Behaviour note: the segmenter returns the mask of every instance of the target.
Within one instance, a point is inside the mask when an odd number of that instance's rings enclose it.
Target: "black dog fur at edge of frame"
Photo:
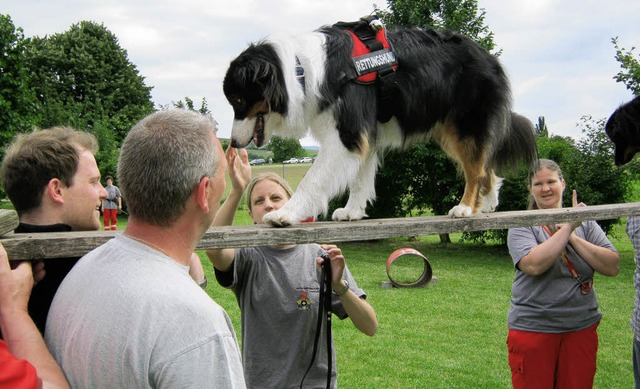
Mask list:
[[[296,36],[274,35],[251,45],[232,61],[223,82],[223,90],[234,111],[231,145],[242,149],[252,141],[259,147],[268,143],[272,134],[299,139],[309,130],[320,146],[317,159],[300,183],[291,199],[280,209],[265,215],[264,222],[276,226],[286,226],[327,212],[329,200],[348,189],[350,194],[347,204],[333,213],[333,220],[358,220],[364,218],[367,203],[375,200],[374,180],[381,155],[386,148],[404,148],[431,137],[460,166],[465,178],[465,190],[460,203],[448,213],[454,217],[467,217],[480,212],[490,212],[496,209],[501,179],[495,174],[523,162],[531,167],[537,158],[533,126],[528,119],[513,112],[509,81],[498,59],[469,38],[455,32],[413,28],[401,28],[383,31],[397,62],[394,71],[393,88],[382,92],[381,75],[372,84],[355,80],[356,67],[351,53],[356,42],[340,23]]]
[[[608,120],[605,126],[605,132],[614,144],[615,150],[615,163],[618,167],[631,161],[633,157],[640,149],[640,95],[632,100],[622,105],[614,111]]]

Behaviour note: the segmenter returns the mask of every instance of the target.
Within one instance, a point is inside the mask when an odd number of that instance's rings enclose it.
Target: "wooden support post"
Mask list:
[[[19,219],[16,211],[14,210],[0,209],[0,237],[6,234],[11,233],[15,230],[19,223]]]

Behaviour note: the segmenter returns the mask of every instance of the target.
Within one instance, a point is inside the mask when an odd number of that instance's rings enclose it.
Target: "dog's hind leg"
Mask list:
[[[433,137],[437,141],[448,156],[458,163],[464,173],[465,185],[463,196],[459,204],[455,206],[449,211],[448,215],[452,217],[469,217],[478,212],[483,203],[483,196],[488,195],[493,196],[493,192],[494,176],[492,170],[487,168],[487,153],[483,151],[484,148],[474,139],[470,137],[462,138],[459,136],[456,127],[447,122],[433,129]],[[495,195],[495,205],[497,205],[497,192]]]
[[[482,181],[485,179],[484,174],[484,168],[476,162],[476,163],[469,161],[463,161],[462,164],[465,180],[465,187],[462,199],[459,204],[451,209],[448,214],[452,217],[471,217],[476,211],[476,205],[483,201],[479,199],[480,193],[480,189],[482,185]]]
[[[496,176],[492,169],[486,168],[477,169],[477,167],[482,165],[479,163],[468,162],[463,164],[463,168],[465,177],[465,188],[463,196],[460,203],[449,211],[449,216],[454,217],[468,217],[479,212],[494,212],[498,204],[498,200],[499,190],[502,185],[502,178]]]
[[[361,165],[356,178],[350,183],[349,188],[350,192],[348,201],[345,207],[336,209],[331,216],[334,221],[344,221],[359,220],[367,216],[365,212],[367,203],[375,198],[375,177],[378,165],[377,153],[372,151]]]
[[[465,189],[460,203],[449,211],[449,216],[454,217],[468,217],[480,212],[492,212],[498,204],[498,192],[502,180],[498,178],[490,167],[488,167],[486,147],[478,147],[478,144],[472,139],[467,139],[459,141],[449,142],[445,150],[451,157],[457,161],[463,170],[465,181]],[[449,137],[450,141],[457,138]]]

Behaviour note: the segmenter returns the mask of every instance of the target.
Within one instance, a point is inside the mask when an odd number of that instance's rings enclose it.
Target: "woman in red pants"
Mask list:
[[[116,230],[117,222],[117,212],[122,209],[122,197],[119,188],[113,185],[113,178],[110,176],[106,176],[106,184],[105,188],[107,192],[107,197],[102,202],[104,225],[104,230]]]

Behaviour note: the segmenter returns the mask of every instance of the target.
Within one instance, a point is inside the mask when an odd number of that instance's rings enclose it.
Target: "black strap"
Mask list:
[[[383,49],[383,44],[376,39],[376,31],[370,27],[370,22],[379,18],[373,14],[365,17],[361,17],[358,21],[352,22],[339,22],[333,25],[335,27],[352,31],[367,47],[371,52]]]
[[[322,327],[323,315],[326,320],[327,362],[327,381],[326,388],[331,389],[332,365],[332,345],[331,340],[332,336],[331,327],[332,305],[331,300],[332,296],[331,283],[331,269],[329,256],[326,253],[321,256],[324,260],[322,264],[320,289],[319,292],[318,317],[311,361],[300,383],[300,388],[302,389],[304,381],[314,363],[318,348],[319,340]]]

